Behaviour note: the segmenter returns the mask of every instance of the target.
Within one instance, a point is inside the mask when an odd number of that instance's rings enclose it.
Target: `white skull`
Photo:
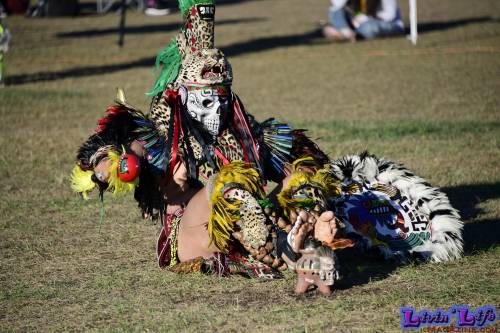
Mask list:
[[[229,103],[226,95],[222,96],[217,89],[210,87],[203,87],[205,88],[193,89],[180,88],[180,92],[182,99],[185,104],[190,116],[203,124],[210,134],[216,137],[219,133],[221,125],[221,121],[227,110]]]

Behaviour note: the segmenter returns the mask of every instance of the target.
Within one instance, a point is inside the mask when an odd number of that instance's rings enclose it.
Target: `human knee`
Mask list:
[[[361,24],[357,30],[356,29],[356,33],[365,39],[372,39],[378,37],[380,34],[379,30],[377,26],[371,22],[366,22],[362,24]]]
[[[338,9],[330,8],[329,13],[329,20],[331,25],[335,28],[340,30],[341,29],[348,28],[349,26],[347,15],[345,9]]]

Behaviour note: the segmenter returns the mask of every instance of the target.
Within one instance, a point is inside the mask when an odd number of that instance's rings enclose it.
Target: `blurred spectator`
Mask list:
[[[5,8],[2,3],[2,1],[0,1],[0,19],[5,18],[7,17],[7,13]]]
[[[159,5],[158,0],[148,0],[147,3],[147,9],[145,10],[145,14],[149,16],[159,16],[168,15],[171,11],[167,8],[165,8],[161,9]]]
[[[5,54],[8,50],[8,45],[11,37],[8,29],[4,27],[0,19],[0,86],[2,86],[4,82],[4,69],[5,71],[4,62],[4,56]]]
[[[402,21],[399,7],[396,0],[330,0],[332,5],[329,10],[330,25],[323,27],[323,34],[326,38],[341,41],[354,41],[358,38],[367,39],[397,35],[404,33],[404,26]]]

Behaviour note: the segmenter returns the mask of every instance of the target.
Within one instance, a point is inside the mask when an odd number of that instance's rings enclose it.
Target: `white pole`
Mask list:
[[[417,7],[416,0],[409,0],[410,18],[410,39],[413,45],[416,45],[417,43],[418,32],[417,31]]]

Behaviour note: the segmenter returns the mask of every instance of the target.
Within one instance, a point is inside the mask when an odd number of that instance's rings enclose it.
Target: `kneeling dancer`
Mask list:
[[[100,122],[97,131],[81,147],[77,155],[78,164],[73,173],[73,188],[84,195],[97,184],[102,194],[105,189],[118,193],[134,190],[144,217],[160,219],[162,226],[157,243],[158,265],[179,271],[210,270],[221,275],[240,270],[242,274],[269,276],[277,273],[273,269],[285,269],[286,265],[281,258],[282,251],[292,251],[285,234],[291,227],[281,215],[281,211],[273,197],[267,197],[264,187],[268,181],[276,182],[281,189],[292,171],[292,162],[300,157],[308,156],[312,168],[320,168],[329,162],[327,156],[299,130],[293,130],[287,125],[272,119],[259,123],[246,112],[240,99],[231,89],[232,69],[223,53],[213,47],[215,6],[209,1],[180,1],[180,7],[185,22],[180,34],[159,54],[157,62],[164,67],[153,89],[152,106],[147,116],[127,103],[122,93]]]
[[[338,277],[335,250],[351,247],[364,251],[376,250],[386,258],[406,259],[416,253],[425,259],[441,261],[460,257],[462,249],[460,220],[445,195],[396,164],[370,155],[350,156],[332,162],[305,134],[273,119],[258,123],[244,108],[240,99],[232,90],[232,68],[223,53],[214,47],[214,19],[215,7],[212,0],[180,0],[179,5],[184,21],[182,30],[158,56],[157,63],[163,69],[152,90],[152,104],[147,115],[128,104],[122,92],[98,124],[96,132],[85,141],[78,151],[77,162],[72,174],[72,188],[86,198],[88,192],[97,187],[102,197],[105,190],[118,194],[133,191],[144,217],[161,221],[161,227],[157,242],[157,257],[159,266],[177,272],[203,271],[221,276],[232,274],[270,278],[280,276],[279,271],[287,268],[296,269],[301,275],[296,290],[300,294],[315,284],[323,294],[328,294],[331,286]],[[269,181],[278,184],[273,191],[266,194],[265,187]]]

